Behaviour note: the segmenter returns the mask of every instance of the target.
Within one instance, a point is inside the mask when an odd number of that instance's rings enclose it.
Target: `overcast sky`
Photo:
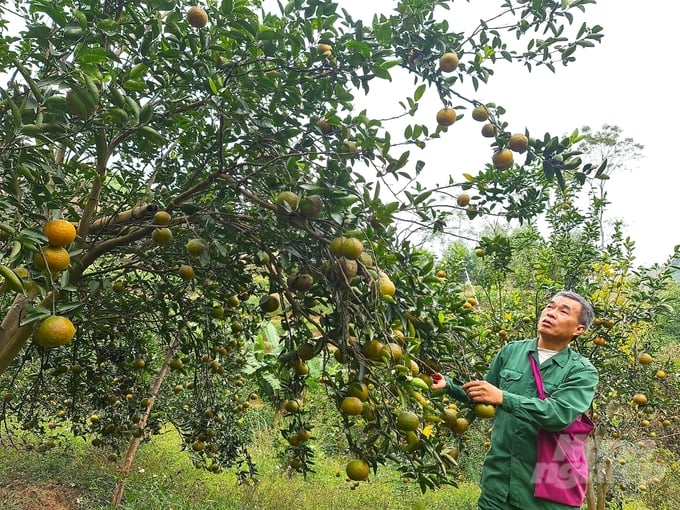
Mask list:
[[[478,92],[476,99],[503,105],[509,111],[504,117],[513,132],[523,132],[526,126],[536,137],[547,131],[554,135],[569,133],[575,128],[589,126],[596,130],[607,124],[619,126],[623,135],[644,146],[643,159],[631,164],[631,170],[614,175],[607,187],[610,201],[607,217],[622,219],[626,225],[624,232],[635,240],[637,263],[646,265],[665,262],[680,241],[676,200],[680,189],[676,129],[674,124],[680,116],[680,103],[677,98],[680,85],[674,61],[677,44],[675,37],[680,10],[679,3],[660,0],[637,1],[625,0],[599,0],[598,4],[587,7],[586,16],[587,23],[603,25],[605,36],[601,44],[577,53],[575,62],[566,67],[558,66],[554,74],[543,68],[530,73],[520,66],[502,66],[488,84]],[[464,172],[473,173],[490,159],[489,141],[479,137],[479,126],[468,117],[452,126],[438,143],[421,152],[412,152],[412,157],[428,161],[425,172],[458,175]],[[389,0],[343,0],[339,3],[352,13],[392,12],[396,2]],[[455,20],[462,20],[459,8],[467,11],[483,4],[487,13],[490,5],[496,13],[501,2],[485,0],[468,3],[453,2],[449,17],[453,30],[460,30]],[[410,79],[403,90],[397,81],[384,88],[384,97],[402,99],[414,89]],[[435,92],[425,95],[432,106],[423,105],[420,109],[433,118],[439,103]]]

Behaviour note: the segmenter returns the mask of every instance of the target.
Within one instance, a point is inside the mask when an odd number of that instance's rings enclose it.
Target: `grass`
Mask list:
[[[425,510],[476,510],[479,491],[474,483],[462,483],[458,488],[448,487],[422,494],[415,483],[402,483],[396,470],[384,467],[356,487],[344,480],[345,458],[316,451],[314,472],[305,477],[281,469],[278,459],[273,454],[276,434],[271,429],[261,428],[250,450],[259,472],[259,483],[245,486],[239,485],[235,474],[228,472],[215,475],[193,467],[189,456],[179,451],[180,439],[171,428],[140,448],[128,480],[121,509],[130,510],[285,510],[292,509],[341,510]],[[0,442],[0,510],[102,510],[111,508],[110,501],[118,479],[117,464],[108,460],[106,452],[92,447],[80,438],[73,438],[43,453],[12,448]],[[678,507],[653,504],[649,506],[638,499],[625,502],[623,510],[662,510]],[[669,471],[668,484],[674,484],[678,473]],[[677,491],[667,489],[666,493],[669,497]]]
[[[252,453],[259,470],[259,484],[239,486],[235,475],[227,472],[216,475],[194,469],[187,455],[178,451],[179,437],[170,431],[142,446],[127,482],[122,508],[126,510],[265,510],[287,510],[291,508],[323,510],[381,509],[406,510],[422,509],[434,510],[455,508],[459,510],[475,510],[478,490],[474,484],[464,484],[457,488],[446,488],[423,495],[414,483],[403,484],[394,470],[383,467],[367,481],[354,488],[343,479],[345,459],[317,456],[315,470],[304,479],[301,475],[288,473],[280,468],[276,458],[271,456],[271,438],[265,435],[258,440]],[[116,464],[107,461],[105,453],[93,449],[79,439],[73,439],[66,448],[58,447],[44,453],[4,448],[0,460],[0,507],[4,510],[24,510],[36,508],[83,509],[94,510],[107,509],[117,481]],[[49,506],[28,502],[26,498],[37,493],[54,498],[58,492],[65,493],[70,506]]]

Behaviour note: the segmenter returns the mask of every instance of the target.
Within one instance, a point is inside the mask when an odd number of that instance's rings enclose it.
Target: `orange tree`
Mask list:
[[[597,312],[594,324],[576,343],[575,347],[590,359],[599,370],[600,382],[593,404],[592,414],[598,425],[590,453],[592,482],[588,495],[588,509],[604,508],[607,495],[617,497],[619,484],[613,485],[619,465],[616,456],[635,447],[662,447],[677,454],[678,388],[675,338],[662,341],[658,338],[667,328],[677,302],[677,285],[672,278],[677,269],[670,258],[667,264],[649,268],[635,267],[634,241],[624,236],[622,224],[616,222],[604,243],[602,218],[607,202],[598,174],[599,170],[584,179],[590,189],[590,200],[584,210],[574,205],[579,192],[570,185],[553,197],[546,211],[547,233],[530,224],[509,233],[506,227],[495,228],[481,236],[478,247],[466,257],[463,251],[450,249],[441,264],[462,276],[470,277],[475,303],[479,303],[476,333],[478,340],[465,356],[452,360],[451,367],[462,379],[479,376],[485,372],[489,359],[505,342],[536,336],[536,319],[543,305],[555,291],[570,288],[589,298]],[[480,197],[471,186],[472,200]]]
[[[138,444],[169,421],[176,425],[197,466],[217,472],[233,466],[244,479],[255,471],[246,449],[249,438],[242,416],[259,400],[258,387],[286,407],[282,433],[290,445],[291,468],[305,472],[313,465],[308,414],[302,397],[311,377],[321,377],[346,429],[356,477],[392,459],[424,489],[451,481],[455,463],[432,428],[442,423],[442,402],[429,402],[416,375],[432,368],[440,351],[452,356],[469,335],[471,303],[457,299],[442,315],[432,257],[411,245],[405,224],[441,230],[448,212],[438,207],[459,185],[427,190],[418,180],[425,164],[411,161],[410,146],[423,147],[464,121],[465,111],[481,104],[461,94],[463,82],[476,89],[492,78],[497,59],[551,68],[571,62],[578,49],[600,42],[600,28],[579,20],[591,0],[568,2],[504,2],[497,15],[465,35],[448,18],[448,1],[400,1],[392,14],[382,14],[365,23],[329,0],[295,0],[267,9],[254,0],[224,0],[195,7],[171,0],[108,3],[55,1],[2,4],[0,70],[7,81],[0,87],[0,156],[3,174],[0,196],[3,292],[0,337],[1,410],[6,428],[15,424],[48,438],[42,446],[55,444],[65,424],[97,445],[111,446],[114,461],[123,440],[131,442],[122,469],[125,475]],[[551,188],[571,182],[573,171],[593,172],[593,166],[582,167],[571,138],[523,139],[506,131],[502,107],[488,103],[485,118],[492,126],[491,149],[503,155],[470,180],[482,193],[474,203],[459,205],[471,218],[483,211],[506,211],[509,217],[525,220],[543,210]],[[396,118],[415,114],[428,88],[437,92],[445,111],[396,135],[389,119],[372,118],[355,108],[357,94],[371,95],[373,82],[390,79],[398,68],[411,75],[416,88],[395,93]],[[59,218],[76,227],[75,239],[52,239],[44,223]],[[33,331],[54,314],[62,327],[39,345],[32,341]],[[522,166],[515,164],[506,146],[527,156]],[[384,190],[396,184],[403,192],[386,201]],[[341,404],[347,395],[361,400],[359,407]]]

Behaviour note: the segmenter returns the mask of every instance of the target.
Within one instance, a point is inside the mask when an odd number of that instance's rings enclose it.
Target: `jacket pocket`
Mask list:
[[[507,368],[501,370],[500,375],[500,389],[510,389],[519,384],[520,384],[521,380],[524,375],[522,372],[515,370]]]

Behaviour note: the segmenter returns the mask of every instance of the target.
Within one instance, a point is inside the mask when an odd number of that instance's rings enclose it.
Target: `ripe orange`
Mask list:
[[[363,244],[361,240],[356,238],[345,238],[340,248],[341,255],[350,260],[357,260],[363,251]]]
[[[152,232],[152,240],[158,245],[164,245],[168,243],[172,238],[172,232],[169,228],[165,227],[155,228]]]
[[[70,256],[67,250],[62,247],[57,247],[50,246],[42,248],[41,252],[37,252],[34,257],[34,263],[39,269],[44,270],[49,266],[49,270],[53,275],[67,268],[70,264]]]
[[[317,45],[317,50],[318,54],[325,56],[330,56],[332,52],[332,46],[328,44],[321,43]]]
[[[187,264],[184,264],[180,266],[179,270],[179,274],[182,279],[186,281],[189,281],[195,278],[195,272],[192,266],[191,266]]]
[[[398,363],[403,359],[403,349],[398,343],[394,342],[387,342],[381,350],[381,358],[384,357]]]
[[[76,227],[70,222],[63,219],[55,219],[47,222],[43,227],[43,232],[47,237],[50,246],[57,247],[63,247],[73,242],[76,236]]]
[[[206,26],[208,22],[208,16],[206,12],[203,8],[196,6],[192,6],[187,13],[187,20],[190,25],[196,28],[202,28]]]
[[[524,153],[528,149],[529,141],[526,135],[520,133],[516,133],[510,136],[508,143],[508,148],[511,150],[520,154]]]
[[[287,211],[288,209],[293,210],[297,209],[299,202],[299,196],[295,193],[291,191],[282,191],[275,197],[275,202],[281,210]]]
[[[170,224],[171,220],[171,215],[166,211],[159,211],[155,213],[153,221],[156,225],[166,226]]]
[[[369,468],[368,464],[364,460],[356,459],[349,462],[346,467],[346,472],[347,476],[350,480],[357,481],[363,481],[367,479],[369,475]]]
[[[456,202],[459,207],[465,207],[469,204],[470,200],[470,196],[464,193],[457,196]]]
[[[306,218],[319,218],[323,207],[323,203],[322,198],[318,195],[312,195],[304,197],[300,200],[299,207],[300,213]]]
[[[492,159],[493,165],[496,169],[501,170],[507,169],[511,167],[514,163],[512,151],[506,148],[504,148],[499,150],[494,153]]]
[[[469,426],[469,424],[468,420],[462,417],[458,417],[460,418],[457,418],[452,428],[453,428],[454,432],[460,435],[466,432]]]
[[[273,295],[264,296],[261,298],[259,303],[261,310],[267,313],[271,313],[275,311],[279,308],[280,304],[279,298],[275,295],[271,294]]]
[[[327,135],[331,133],[333,129],[332,125],[326,120],[324,119],[319,119],[315,124],[317,128],[321,133],[323,135]]]
[[[33,333],[33,337],[36,344],[42,347],[50,348],[64,345],[71,341],[75,334],[76,329],[72,322],[66,317],[53,315],[40,322]]]
[[[297,351],[297,355],[300,360],[306,361],[310,360],[314,357],[315,353],[315,345],[309,342],[305,342],[298,347]]]
[[[444,72],[450,72],[455,71],[459,64],[459,58],[455,52],[448,52],[443,54],[440,58],[439,63],[440,69]]]
[[[482,126],[481,133],[483,137],[492,138],[496,136],[496,128],[493,124],[489,123],[487,123]]]
[[[473,108],[471,113],[471,117],[478,122],[482,122],[487,121],[489,117],[489,113],[487,108],[483,105],[478,105]]]
[[[633,397],[633,402],[638,405],[644,405],[648,403],[648,399],[646,395],[644,394],[635,394]]]
[[[347,416],[356,416],[361,414],[363,410],[363,403],[360,398],[351,396],[346,396],[343,400],[341,404],[341,412]]]
[[[456,112],[452,109],[448,107],[441,109],[437,112],[436,119],[437,123],[441,126],[445,127],[450,126],[455,123],[457,116]]]
[[[367,401],[369,394],[369,390],[368,386],[364,383],[360,381],[353,381],[348,387],[347,392],[348,396],[358,397],[361,401]]]
[[[205,241],[199,238],[195,238],[188,241],[186,245],[186,248],[190,255],[197,257],[201,255],[205,251],[206,247]]]
[[[383,273],[381,273],[378,280],[378,288],[380,296],[394,296],[396,292],[396,288],[394,284],[388,276]]]
[[[404,431],[413,431],[417,430],[420,424],[420,421],[416,413],[409,411],[402,411],[397,418],[396,424],[398,429]]]
[[[638,362],[643,365],[650,365],[653,361],[653,360],[652,356],[648,353],[641,353],[638,357]]]
[[[488,404],[476,404],[473,409],[476,416],[480,418],[487,418],[485,419],[493,418],[495,414],[495,406]]]
[[[439,270],[436,272],[436,276],[439,278],[445,278],[446,276],[446,272],[443,270]]]
[[[600,336],[598,336],[593,340],[593,344],[594,344],[598,346],[603,346],[607,343],[605,338]]]
[[[332,240],[329,246],[329,249],[332,255],[336,257],[342,257],[342,246],[346,239],[344,236],[338,236]]]
[[[289,413],[297,413],[299,410],[300,406],[298,401],[293,399],[286,399],[283,403],[283,409]]]
[[[364,345],[363,349],[364,353],[368,359],[375,360],[380,360],[381,354],[384,344],[376,339],[371,339]]]

